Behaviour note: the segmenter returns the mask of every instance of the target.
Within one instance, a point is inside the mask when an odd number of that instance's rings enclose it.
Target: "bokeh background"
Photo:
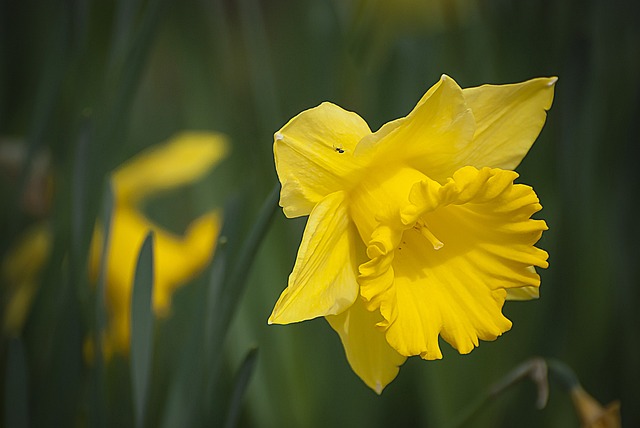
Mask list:
[[[0,257],[5,258],[27,227],[47,217],[53,231],[53,246],[19,334],[1,338],[2,424],[13,426],[134,426],[129,359],[120,357],[103,366],[87,363],[82,354],[83,338],[95,328],[95,290],[87,278],[86,255],[95,218],[100,215],[107,173],[136,153],[185,129],[224,132],[232,143],[231,155],[202,181],[148,202],[144,212],[167,228],[180,233],[191,218],[213,207],[225,208],[229,258],[218,265],[245,263],[246,280],[231,282],[221,303],[203,304],[208,289],[220,276],[207,270],[175,294],[171,318],[156,321],[146,426],[200,426],[299,427],[446,426],[491,385],[520,363],[534,356],[559,359],[572,368],[586,389],[602,403],[621,400],[623,426],[640,426],[640,340],[640,264],[637,214],[640,191],[640,3],[630,0],[549,1],[479,0],[350,0],[191,0],[185,1],[1,0],[0,5],[0,140],[20,143],[26,164],[33,170],[39,155],[48,156],[37,210],[24,209],[25,171],[4,165],[1,178]],[[360,114],[374,130],[388,121],[405,115],[443,72],[465,87],[488,83],[512,83],[540,76],[559,76],[555,100],[541,135],[518,169],[520,181],[534,186],[545,209],[538,215],[550,224],[539,245],[550,253],[550,266],[542,275],[541,299],[531,302],[507,302],[504,311],[514,324],[510,332],[463,357],[443,343],[444,360],[430,362],[409,358],[395,381],[378,397],[350,370],[338,337],[322,319],[286,326],[268,326],[266,321],[292,267],[305,219],[289,220],[277,209],[267,229],[254,257],[242,255],[241,246],[262,214],[260,208],[277,183],[272,156],[272,134],[297,113],[327,100]],[[525,380],[484,405],[469,426],[504,427],[579,427],[568,393],[553,381],[546,409],[535,409],[536,389]],[[201,325],[210,312],[222,313],[214,342]],[[3,291],[2,311],[10,301]]]

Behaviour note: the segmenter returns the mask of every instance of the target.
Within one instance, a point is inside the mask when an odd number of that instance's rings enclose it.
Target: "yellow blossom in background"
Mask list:
[[[221,135],[207,132],[186,132],[176,136],[166,143],[149,149],[127,162],[114,172],[111,178],[114,200],[105,272],[108,325],[103,346],[106,358],[115,353],[128,353],[130,338],[130,309],[132,288],[138,255],[144,239],[150,231],[154,232],[154,264],[153,309],[157,316],[167,316],[170,310],[172,293],[179,287],[201,272],[211,259],[220,229],[221,219],[218,211],[211,211],[192,221],[183,236],[178,236],[158,226],[144,216],[139,207],[142,200],[161,191],[185,185],[201,178],[226,155],[227,142]],[[90,276],[95,283],[99,275],[103,244],[103,227],[99,223],[95,229],[89,256]]]
[[[49,215],[53,193],[53,180],[50,168],[50,157],[47,150],[39,150],[33,154],[31,161],[27,162],[28,146],[23,139],[0,138],[0,185],[22,190],[19,202],[21,213],[39,220],[24,230],[9,249],[0,267],[1,288],[0,293],[0,308],[3,336],[18,337],[30,312],[32,302],[37,293],[41,278],[41,273],[47,262],[51,253],[53,236],[49,222],[45,220]],[[24,186],[21,185],[21,177],[25,172],[26,167],[30,168],[26,172]]]
[[[620,409],[620,401],[615,401],[606,406],[606,408],[601,405],[578,384],[571,389],[571,397],[580,420],[582,428],[617,428],[621,427]]]
[[[547,268],[547,253],[534,246],[547,226],[544,221],[530,218],[542,208],[532,188],[514,182],[518,175],[512,171],[524,157],[544,125],[547,110],[551,107],[556,78],[539,78],[512,85],[486,85],[462,90],[453,79],[444,74],[407,116],[388,123],[373,134],[362,118],[329,102],[298,114],[275,134],[274,158],[281,185],[280,204],[287,217],[309,216],[293,270],[268,322],[286,324],[324,316],[341,337],[350,366],[378,394],[394,379],[407,356],[419,355],[426,360],[443,357],[438,342],[439,335],[461,353],[469,353],[481,340],[492,340],[511,328],[511,322],[501,313],[505,299],[537,298],[540,279],[533,266]]]
[[[377,60],[389,54],[389,50],[397,40],[410,35],[433,35],[444,32],[448,29],[465,27],[477,19],[478,13],[475,0],[352,0],[343,3],[348,11],[349,20],[347,25],[350,35],[352,51],[359,52],[369,59]]]
[[[354,19],[363,25],[367,23],[369,32],[373,35],[377,32],[387,32],[393,34],[415,31],[429,31],[444,30],[449,24],[467,21],[476,8],[475,1],[471,0],[397,0],[393,1],[377,0],[352,0]]]

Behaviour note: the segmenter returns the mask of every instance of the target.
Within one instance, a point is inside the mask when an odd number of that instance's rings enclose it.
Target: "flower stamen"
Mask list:
[[[420,232],[432,245],[435,251],[441,249],[445,244],[439,240],[428,227],[423,221],[419,221],[415,224],[414,228]]]

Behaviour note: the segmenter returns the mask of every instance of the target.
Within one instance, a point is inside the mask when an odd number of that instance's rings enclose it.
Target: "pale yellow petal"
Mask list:
[[[304,111],[292,119],[274,135],[274,153],[276,168],[282,187],[280,203],[287,218],[308,215],[316,204],[326,196],[334,192],[347,189],[360,165],[353,157],[354,148],[360,140],[371,132],[365,121],[355,113],[347,111],[333,104],[325,102],[317,107]]]
[[[220,134],[209,132],[191,132],[179,133],[164,144],[151,147],[122,165],[113,175],[114,196],[118,201],[132,204],[148,195],[164,190],[177,187],[194,181],[203,176],[225,156],[228,149],[226,138]]]
[[[356,156],[364,158],[373,157],[375,164],[383,166],[395,163],[413,167],[439,182],[443,182],[460,167],[455,163],[457,154],[467,148],[471,142],[475,127],[474,117],[465,102],[462,90],[451,77],[443,75],[440,81],[433,86],[422,98],[415,107],[406,117],[387,123],[377,132],[363,139],[356,149]]]
[[[438,345],[438,334],[462,353],[469,353],[478,343],[478,339],[492,340],[510,328],[512,324],[501,312],[508,290],[523,287],[539,287],[539,277],[530,266],[547,267],[547,253],[534,246],[546,228],[544,221],[529,218],[541,208],[534,191],[528,186],[512,184],[517,175],[512,171],[466,167],[457,172],[444,187],[432,180],[426,180],[415,185],[409,198],[414,205],[403,210],[403,221],[408,225],[401,237],[382,240],[386,253],[362,266],[360,282],[369,309],[379,308],[385,320],[379,324],[387,329],[387,341],[403,355],[419,355],[427,359],[441,358],[442,354]],[[385,267],[393,274],[393,283],[389,282]],[[380,281],[384,274],[387,281]]]
[[[507,289],[507,300],[522,301],[536,299],[540,298],[540,293],[539,286],[522,286],[524,287],[512,288]],[[535,268],[531,265],[528,270],[534,274],[535,274]]]
[[[344,192],[336,192],[324,198],[312,211],[305,229],[295,265],[289,279],[288,287],[282,293],[269,319],[269,323],[284,324],[310,319],[320,316],[339,314],[352,305],[358,294],[357,272],[358,260],[358,251],[364,253],[364,246],[359,239],[357,232],[349,216]]]
[[[507,295],[506,299],[509,300],[519,301],[526,300],[538,299],[540,295],[539,291],[539,287],[533,286],[529,286],[527,287],[512,288],[507,290]]]
[[[485,85],[463,90],[464,97],[475,118],[476,128],[472,144],[463,149],[457,156],[459,167],[470,165],[477,167],[495,167],[505,169],[515,169],[529,150],[541,131],[546,119],[546,113],[551,107],[554,96],[554,87],[557,77],[550,78],[537,78],[521,83],[505,85]]]
[[[325,317],[331,326],[340,336],[347,358],[352,369],[367,385],[377,393],[381,394],[383,390],[397,375],[400,367],[405,361],[406,357],[401,355],[386,342],[384,332],[375,326],[382,318],[378,312],[371,312],[365,309],[361,300],[357,299],[353,306],[339,315]]]

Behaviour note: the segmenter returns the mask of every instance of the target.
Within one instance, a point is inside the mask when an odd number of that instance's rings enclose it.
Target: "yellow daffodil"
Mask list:
[[[518,175],[512,170],[519,164],[539,134],[552,103],[555,78],[539,78],[512,85],[486,85],[462,90],[453,79],[444,74],[406,117],[387,123],[374,134],[362,118],[329,102],[298,114],[275,134],[274,158],[281,185],[280,204],[287,217],[309,216],[292,274],[270,317],[269,323],[286,324],[323,316],[340,335],[351,367],[377,394],[394,379],[406,358],[417,354],[426,360],[443,357],[438,342],[439,335],[461,353],[469,353],[481,340],[492,340],[511,328],[511,322],[501,313],[505,299],[537,298],[540,279],[533,266],[547,267],[547,253],[534,246],[547,226],[544,221],[530,218],[542,208],[533,189],[525,185],[513,183]]]
[[[189,132],[180,134],[163,145],[154,147],[135,157],[115,171],[111,178],[114,200],[105,272],[106,298],[109,320],[103,347],[107,358],[114,353],[128,353],[130,337],[130,309],[133,280],[139,251],[145,238],[150,231],[154,231],[154,265],[153,308],[156,316],[166,316],[169,312],[173,291],[199,273],[207,264],[212,256],[220,227],[220,216],[218,212],[211,211],[193,221],[188,227],[184,236],[177,236],[153,223],[138,210],[139,203],[147,196],[192,182],[201,177],[223,158],[227,150],[226,140],[221,135],[204,132]],[[90,276],[95,281],[99,275],[103,244],[103,228],[99,223],[95,229],[89,257]]]

